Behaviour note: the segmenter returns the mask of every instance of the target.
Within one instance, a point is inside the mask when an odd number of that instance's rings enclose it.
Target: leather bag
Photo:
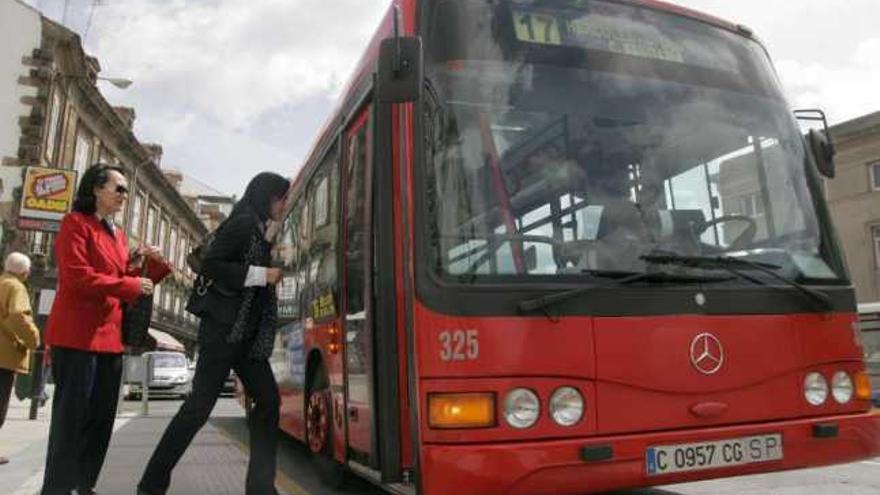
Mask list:
[[[157,342],[149,333],[150,323],[151,323],[154,299],[152,293],[148,295],[141,294],[135,301],[123,304],[122,339],[124,345],[141,348],[155,349]],[[147,264],[144,260],[144,268],[141,276],[147,277]]]

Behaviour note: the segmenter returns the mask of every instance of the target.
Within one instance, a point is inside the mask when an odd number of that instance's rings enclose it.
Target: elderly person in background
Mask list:
[[[139,296],[152,293],[154,285],[171,271],[155,247],[141,246],[130,259],[125,232],[115,226],[113,219],[124,207],[129,191],[127,181],[120,167],[98,164],[89,168],[82,176],[71,213],[65,216],[55,242],[56,264],[58,268],[58,289],[46,327],[45,342],[51,349],[52,371],[55,385],[42,495],[66,494],[93,494],[109,444],[116,412],[122,369],[122,302],[134,302]],[[148,264],[149,279],[141,276],[143,262]]]
[[[13,252],[7,256],[4,266],[4,272],[0,277],[0,429],[5,421],[15,373],[28,374],[30,365],[30,352],[39,346],[39,331],[32,318],[32,312],[28,290],[24,283],[30,274],[30,259],[24,254]],[[0,456],[0,464],[6,464],[9,460]]]

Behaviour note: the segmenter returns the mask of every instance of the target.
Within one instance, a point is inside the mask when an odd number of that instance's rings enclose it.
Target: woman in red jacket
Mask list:
[[[65,216],[55,242],[55,251],[58,270],[58,289],[47,324],[45,342],[51,347],[52,369],[55,388],[42,495],[68,494],[73,490],[80,494],[92,494],[108,447],[115,415],[121,378],[123,345],[121,335],[122,303],[152,293],[154,285],[171,271],[156,247],[140,247],[136,259],[143,263],[146,258],[150,278],[138,277],[141,268],[130,261],[125,232],[115,227],[113,217],[123,209],[129,190],[122,168],[98,164],[83,173],[71,213]]]

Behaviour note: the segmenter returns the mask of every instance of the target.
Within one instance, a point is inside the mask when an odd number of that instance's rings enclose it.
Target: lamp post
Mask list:
[[[99,76],[95,79],[108,82],[114,86],[120,89],[126,89],[132,85],[133,81],[124,78],[120,78],[104,77]]]

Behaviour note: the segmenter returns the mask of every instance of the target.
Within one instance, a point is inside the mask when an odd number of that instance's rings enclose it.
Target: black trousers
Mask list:
[[[62,348],[52,348],[52,369],[55,386],[44,479],[41,495],[66,494],[75,489],[86,492],[94,487],[99,476],[109,444],[116,413],[122,369],[122,355],[93,352]]]
[[[4,369],[0,369],[0,429],[3,426],[7,413],[13,385],[15,374],[12,370]]]
[[[246,482],[246,495],[267,495],[276,493],[274,487],[280,399],[277,385],[268,360],[252,360],[247,357],[248,346],[220,341],[202,342],[194,376],[192,391],[168,426],[150,459],[138,485],[139,489],[152,495],[164,495],[170,486],[171,473],[196,434],[206,422],[215,404],[230,370],[234,369],[254,403],[254,408],[250,417],[250,454]],[[207,331],[204,319],[200,332]]]

